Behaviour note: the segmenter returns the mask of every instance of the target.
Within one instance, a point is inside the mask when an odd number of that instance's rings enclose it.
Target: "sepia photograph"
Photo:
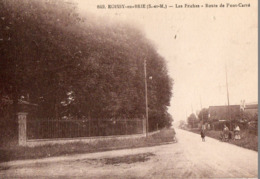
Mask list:
[[[26,178],[69,178],[104,179],[132,179],[258,178],[258,0],[73,0],[0,0],[0,179]]]

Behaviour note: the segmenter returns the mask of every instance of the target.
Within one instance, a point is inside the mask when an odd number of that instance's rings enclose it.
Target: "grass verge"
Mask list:
[[[258,151],[258,136],[250,133],[249,132],[248,130],[244,130],[240,132],[241,138],[240,140],[230,140],[229,143],[242,147],[256,151]],[[206,132],[206,137],[210,137],[212,138],[219,139],[221,131],[217,131],[211,130]],[[188,130],[195,133],[200,134],[200,130],[198,129],[194,130]]]
[[[8,161],[26,159],[33,159],[44,158],[48,157],[66,155],[73,154],[90,153],[104,151],[120,149],[135,148],[140,147],[153,146],[161,144],[167,142],[172,142],[175,134],[173,129],[164,129],[157,133],[150,136],[134,139],[110,139],[102,141],[98,141],[90,143],[86,143],[80,142],[74,143],[60,144],[48,145],[33,147],[10,146],[6,147],[0,147],[0,162],[4,162]]]

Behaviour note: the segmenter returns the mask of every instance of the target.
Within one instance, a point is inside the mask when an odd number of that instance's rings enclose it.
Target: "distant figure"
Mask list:
[[[176,135],[176,133],[174,129],[173,130],[173,142],[177,142]]]
[[[232,133],[233,132],[229,131],[228,136],[228,140],[232,140]]]
[[[173,142],[177,142],[177,139],[175,135],[173,138]]]
[[[224,134],[222,130],[220,133],[220,140],[223,141],[224,141]]]
[[[224,129],[222,130],[226,131],[229,131],[229,128],[225,125],[224,124]]]
[[[203,128],[201,131],[201,137],[203,142],[205,142],[205,130]]]
[[[235,135],[234,139],[236,140],[240,140],[241,138],[240,133],[240,129],[238,125],[237,125],[234,130],[234,135]]]
[[[229,129],[225,124],[224,126],[223,132],[224,136],[224,140],[227,141],[229,137]]]

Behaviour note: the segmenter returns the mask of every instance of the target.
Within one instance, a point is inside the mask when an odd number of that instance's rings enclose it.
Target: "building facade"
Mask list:
[[[209,119],[212,121],[221,121],[230,120],[231,117],[231,120],[240,119],[241,119],[241,112],[240,105],[232,105],[226,106],[226,105],[224,106],[209,106]]]

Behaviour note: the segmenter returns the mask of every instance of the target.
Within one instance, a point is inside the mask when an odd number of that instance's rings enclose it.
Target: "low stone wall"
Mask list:
[[[130,135],[112,136],[99,136],[95,137],[79,138],[71,138],[53,139],[44,139],[30,140],[26,140],[26,142],[24,146],[32,147],[44,145],[47,145],[52,144],[50,145],[57,144],[73,143],[78,142],[89,143],[94,142],[107,140],[116,139],[129,139],[140,138],[145,137],[145,134],[136,134],[134,135]]]

